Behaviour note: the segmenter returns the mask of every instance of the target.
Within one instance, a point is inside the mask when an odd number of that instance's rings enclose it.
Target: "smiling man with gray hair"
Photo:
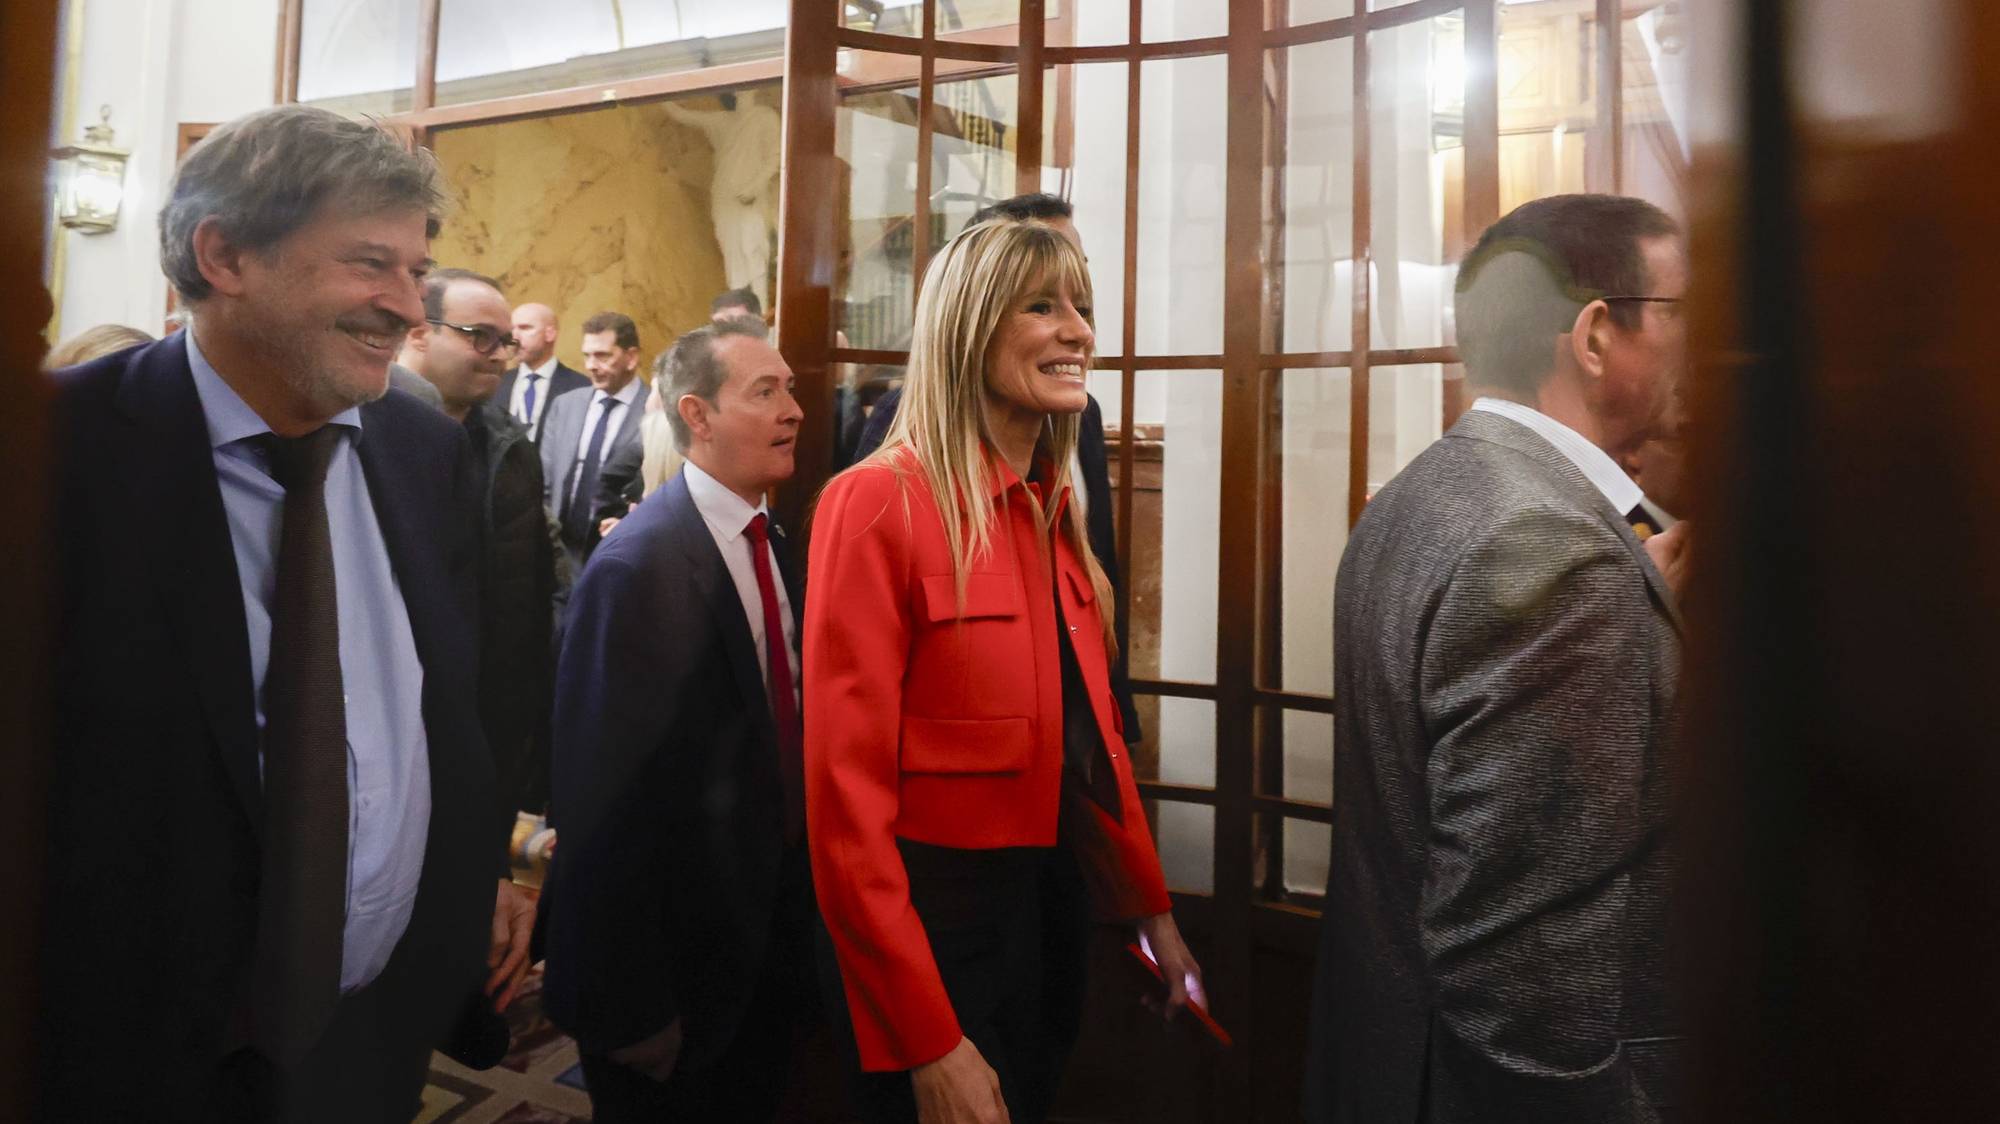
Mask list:
[[[419,292],[442,199],[433,162],[378,127],[305,106],[255,112],[217,128],[187,155],[160,216],[162,266],[189,311],[189,328],[155,344],[57,373],[57,539],[66,585],[57,609],[58,679],[42,1019],[44,1110],[48,1119],[399,1121],[416,1113],[430,1053],[476,999],[495,908],[492,768],[474,706],[477,476],[464,433],[442,414],[387,388],[389,363],[409,327],[425,320]]]

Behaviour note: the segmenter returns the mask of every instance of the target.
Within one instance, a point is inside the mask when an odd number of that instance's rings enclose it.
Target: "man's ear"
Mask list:
[[[228,296],[240,296],[245,290],[244,269],[249,252],[230,242],[222,230],[220,218],[212,215],[200,221],[191,237],[197,268],[215,292]]]
[[[1568,337],[1572,358],[1585,375],[1595,381],[1603,376],[1613,328],[1609,305],[1600,299],[1585,305],[1578,313]]]
[[[709,404],[698,396],[691,394],[684,394],[677,400],[675,407],[694,440],[705,441],[709,440],[710,428],[708,418]]]

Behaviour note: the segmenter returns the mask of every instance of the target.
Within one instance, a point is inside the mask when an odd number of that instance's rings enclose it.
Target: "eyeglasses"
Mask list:
[[[499,347],[518,348],[516,336],[500,333],[485,325],[461,325],[430,317],[427,323],[450,329],[461,334],[476,353],[483,357],[492,355]]]

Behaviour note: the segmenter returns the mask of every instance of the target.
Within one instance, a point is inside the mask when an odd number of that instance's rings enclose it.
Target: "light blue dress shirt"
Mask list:
[[[342,990],[351,992],[373,980],[382,971],[410,919],[425,855],[430,807],[429,756],[421,708],[423,676],[407,611],[371,501],[356,445],[362,438],[361,411],[357,406],[331,419],[351,432],[334,452],[324,487],[334,558],[341,672],[345,691],[349,790],[349,855],[347,909],[343,937]],[[189,328],[188,355],[210,438],[244,600],[258,728],[265,722],[263,691],[270,653],[271,613],[285,492],[271,475],[257,437],[272,431],[205,360]]]

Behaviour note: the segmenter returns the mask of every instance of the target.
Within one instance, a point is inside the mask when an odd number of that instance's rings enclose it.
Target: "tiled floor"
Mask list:
[[[588,1124],[591,1114],[588,1098],[582,1087],[575,1044],[554,1028],[542,1014],[540,998],[540,971],[531,974],[506,1014],[512,1037],[512,1050],[500,1065],[485,1071],[472,1071],[440,1054],[434,1055],[423,1107],[415,1124]]]

